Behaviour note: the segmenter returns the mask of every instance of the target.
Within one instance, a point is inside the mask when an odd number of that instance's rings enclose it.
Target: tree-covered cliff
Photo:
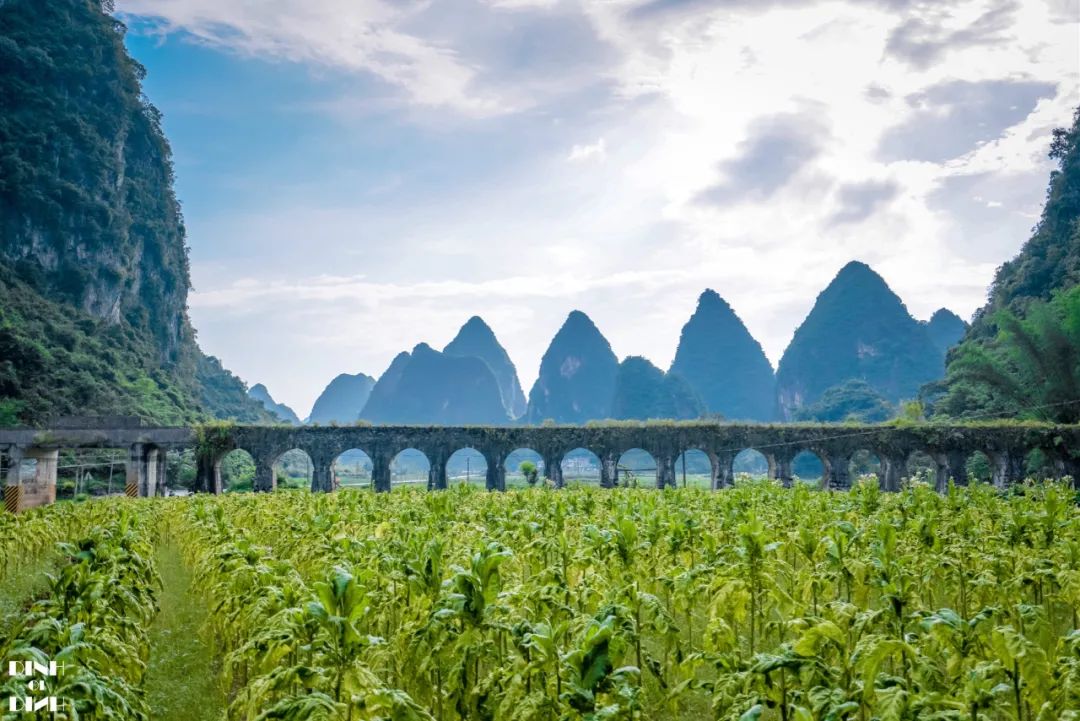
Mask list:
[[[251,421],[268,418],[258,404],[246,398],[244,385],[199,351],[186,312],[189,278],[184,224],[175,194],[170,149],[161,127],[161,116],[140,90],[144,69],[128,55],[123,42],[124,26],[109,14],[107,0],[7,0],[0,5],[0,266],[3,270],[3,333],[8,352],[3,354],[1,396],[22,422],[39,423],[50,414],[122,412],[161,422],[213,415]]]
[[[1057,167],[1051,172],[1043,211],[1031,237],[1016,256],[999,267],[990,290],[988,303],[975,314],[970,335],[974,338],[989,338],[997,331],[994,313],[1005,309],[1023,317],[1026,308],[1032,301],[1048,301],[1056,291],[1070,288],[1080,282],[1080,106],[1075,111],[1071,126],[1055,129],[1048,156],[1057,162]]]
[[[1048,155],[1059,164],[1050,175],[1047,198],[1039,223],[1016,257],[1000,266],[991,288],[988,303],[978,311],[965,339],[949,353],[945,381],[925,386],[922,395],[933,415],[948,417],[1021,417],[1072,423],[1080,421],[1080,223],[1080,108],[1076,109],[1071,127],[1055,129]]]

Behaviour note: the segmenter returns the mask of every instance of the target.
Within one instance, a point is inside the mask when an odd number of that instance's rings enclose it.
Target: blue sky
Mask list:
[[[943,305],[967,317],[982,302],[995,267],[1018,251],[1038,216],[1050,167],[1044,155],[1052,128],[1067,123],[1080,100],[1079,0],[872,0],[856,2],[797,0],[428,0],[118,0],[132,54],[148,68],[144,91],[165,114],[188,231],[194,288],[190,310],[203,347],[252,384],[261,382],[303,417],[326,382],[342,371],[379,375],[396,353],[424,341],[441,348],[471,314],[483,315],[511,354],[527,391],[547,343],[572,308],[588,312],[621,356],[641,353],[665,368],[700,291],[711,286],[730,302],[775,363],[816,296],[846,261],[860,258],[875,267],[921,319]]]

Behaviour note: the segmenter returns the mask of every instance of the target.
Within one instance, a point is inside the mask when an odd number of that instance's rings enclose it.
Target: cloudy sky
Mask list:
[[[395,354],[423,340],[440,349],[471,314],[484,316],[514,359],[527,391],[548,342],[571,309],[587,311],[621,356],[641,353],[666,369],[699,292],[711,286],[730,302],[775,363],[817,295],[845,262],[855,258],[872,264],[920,319],[944,305],[967,317],[981,304],[996,266],[1017,252],[1038,216],[1050,166],[1045,154],[1052,128],[1066,124],[1080,101],[1080,0],[849,0],[228,0],[118,0],[132,52],[148,69],[145,91],[164,113],[189,233],[194,287],[190,310],[203,347],[252,384],[262,382],[303,417],[325,384],[341,371],[380,374]]]

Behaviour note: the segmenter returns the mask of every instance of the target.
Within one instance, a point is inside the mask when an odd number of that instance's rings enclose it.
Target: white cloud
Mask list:
[[[604,138],[599,138],[596,142],[584,145],[580,144],[575,144],[567,156],[568,162],[577,162],[592,159],[603,159],[606,155],[606,146]]]

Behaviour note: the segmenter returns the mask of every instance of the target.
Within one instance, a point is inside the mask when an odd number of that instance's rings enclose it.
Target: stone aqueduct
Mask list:
[[[733,481],[733,458],[744,449],[755,449],[767,458],[770,477],[789,483],[795,456],[807,450],[817,455],[824,467],[822,487],[840,489],[850,486],[849,461],[857,451],[872,451],[880,460],[879,480],[883,489],[897,490],[911,460],[919,452],[931,458],[939,490],[950,480],[966,483],[965,460],[979,450],[991,460],[995,485],[1003,486],[1022,480],[1026,456],[1037,448],[1045,453],[1058,476],[1080,476],[1080,426],[1024,425],[955,425],[925,424],[901,426],[785,425],[690,423],[597,424],[585,426],[487,427],[351,426],[345,427],[211,426],[201,442],[195,428],[145,428],[132,421],[120,424],[97,421],[63,425],[49,430],[25,429],[0,430],[0,453],[4,472],[6,505],[12,511],[55,501],[56,460],[61,449],[113,448],[127,450],[126,491],[129,495],[153,496],[165,486],[165,453],[194,447],[198,460],[197,491],[222,492],[220,465],[223,457],[236,448],[248,451],[256,464],[255,490],[268,491],[275,487],[274,465],[287,450],[303,449],[313,461],[312,491],[334,490],[333,462],[344,452],[359,448],[371,458],[373,487],[379,491],[391,490],[391,461],[405,448],[422,451],[430,463],[429,489],[447,487],[446,461],[458,449],[475,449],[487,459],[486,484],[489,490],[504,490],[507,455],[518,449],[531,449],[543,459],[545,475],[557,486],[563,485],[561,460],[568,452],[584,447],[600,459],[600,484],[606,487],[618,486],[618,459],[626,450],[643,449],[656,460],[658,488],[676,484],[676,460],[685,451],[701,450],[710,460],[712,487],[719,490]],[[27,478],[24,460],[35,460],[33,473]]]

